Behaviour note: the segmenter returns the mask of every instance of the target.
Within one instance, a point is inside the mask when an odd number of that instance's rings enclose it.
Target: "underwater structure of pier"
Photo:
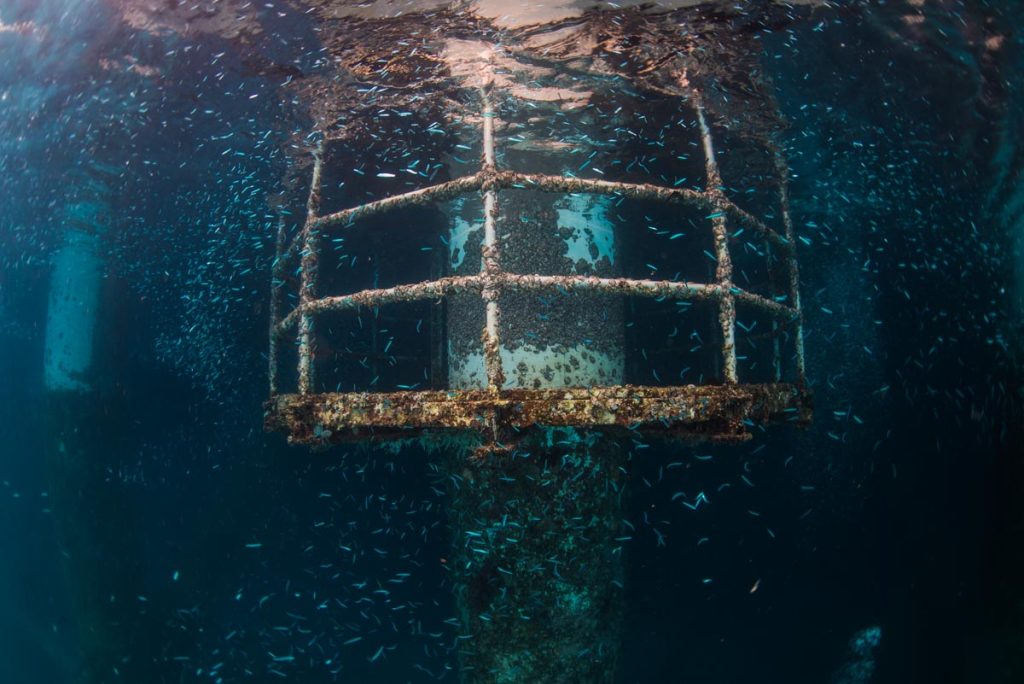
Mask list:
[[[717,682],[1017,684],[1024,672],[1021,601],[1024,372],[1021,315],[1024,36],[1014,10],[982,0],[553,2],[354,0],[15,0],[0,7],[0,53],[11,62],[0,90],[0,377],[0,526],[10,532],[0,546],[0,678],[5,684],[230,681],[540,683]]]
[[[774,423],[802,426],[811,421],[811,396],[807,384],[794,224],[788,200],[789,171],[780,142],[764,131],[751,131],[746,144],[765,166],[776,204],[765,221],[731,200],[718,163],[714,130],[703,96],[699,62],[676,56],[703,43],[700,37],[646,44],[668,20],[629,13],[590,17],[586,32],[608,32],[603,40],[637,46],[626,73],[559,74],[557,62],[538,68],[553,46],[497,37],[485,26],[442,25],[421,49],[415,69],[397,62],[383,84],[410,88],[403,115],[414,120],[430,109],[421,96],[439,79],[446,82],[444,118],[431,124],[440,161],[413,175],[412,189],[359,204],[326,196],[325,177],[334,188],[359,183],[358,174],[343,168],[355,149],[386,133],[350,130],[327,119],[307,139],[313,142],[303,220],[297,225],[283,196],[271,290],[267,429],[284,431],[291,443],[322,449],[340,441],[419,443],[441,453],[450,473],[449,508],[454,547],[449,564],[465,643],[458,648],[463,682],[614,682],[623,614],[627,447],[630,437],[659,437],[682,442],[740,443],[750,438],[750,427]],[[633,182],[621,166],[592,179],[576,172],[612,161],[616,145],[600,142],[616,127],[616,115],[588,122],[585,105],[606,97],[622,107],[643,108],[644,81],[634,84],[628,70],[659,81],[657,98],[676,110],[676,130],[665,137],[677,159],[703,178],[688,185]],[[707,326],[710,376],[694,384],[628,382],[626,332],[639,309],[657,317],[657,306]],[[697,259],[679,249],[674,277],[639,276],[626,255],[636,230],[623,203],[686,220],[694,234],[684,244],[707,244]],[[360,373],[338,363],[322,380],[319,348],[348,330],[367,311],[374,331],[362,357],[374,360],[370,385],[359,387]],[[430,279],[408,283],[409,274],[386,273],[386,260],[416,263],[389,234],[411,225],[433,244],[418,260]],[[354,290],[351,275],[341,281],[348,293],[333,293],[340,244],[352,266],[361,256],[374,266],[366,289]],[[398,391],[378,391],[382,376],[401,374],[399,355],[426,358],[423,390],[410,380]],[[388,332],[417,320],[420,347],[391,351],[398,333]],[[285,375],[281,369],[285,339],[292,340],[296,365]],[[737,341],[737,308],[755,330],[757,334]],[[575,128],[571,142],[553,136],[560,117]],[[393,41],[411,27],[383,21]],[[387,162],[361,157],[368,168],[387,168]],[[473,155],[479,168],[457,175]],[[736,246],[743,248],[742,266],[733,267]],[[379,170],[373,177],[390,181],[396,174]],[[682,346],[659,351],[687,356]],[[758,107],[774,104],[766,93]]]

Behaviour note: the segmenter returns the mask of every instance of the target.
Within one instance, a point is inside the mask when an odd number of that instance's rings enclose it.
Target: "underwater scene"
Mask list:
[[[0,0],[0,684],[360,683],[364,684],[1023,684],[1024,664],[1024,3],[1004,0]]]

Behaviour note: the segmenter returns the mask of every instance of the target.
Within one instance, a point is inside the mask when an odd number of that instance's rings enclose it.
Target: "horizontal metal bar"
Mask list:
[[[726,195],[720,195],[715,204],[719,210],[724,212],[731,218],[741,224],[753,229],[779,248],[788,252],[794,248],[793,243],[763,222],[731,201]]]
[[[388,392],[324,393],[313,395],[277,395],[265,404],[265,430],[283,430],[293,444],[321,444],[357,438],[411,438],[433,430],[476,430],[487,439],[493,438],[493,425],[500,427],[499,439],[515,440],[521,430],[537,425],[579,427],[621,431],[626,435],[638,430],[650,434],[699,441],[742,441],[750,438],[749,423],[786,423],[802,427],[810,421],[813,404],[810,393],[786,384],[734,384],[730,385],[634,386],[546,389],[461,390]]]
[[[491,171],[487,170],[422,189],[392,196],[316,218],[311,225],[315,229],[323,229],[348,224],[356,218],[369,216],[408,206],[419,205],[453,198],[461,194],[476,191],[486,185],[503,189],[531,189],[547,192],[578,193],[619,196],[636,199],[689,204],[707,211],[721,211],[738,222],[753,229],[774,244],[788,250],[793,246],[787,239],[721,194],[701,192],[685,188],[672,188],[650,184],[641,184],[540,174],[527,174],[510,171]],[[295,240],[278,260],[274,274],[282,273],[298,254],[300,240]]]
[[[500,273],[492,276],[485,274],[453,277],[384,289],[366,290],[348,295],[322,298],[296,308],[285,317],[278,326],[278,335],[288,330],[299,316],[306,312],[314,313],[436,298],[456,293],[482,291],[491,282],[497,287],[515,290],[563,290],[568,293],[577,292],[595,292],[652,298],[663,297],[675,299],[710,299],[722,293],[720,286],[686,282],[598,278],[586,276],[549,276]]]
[[[529,174],[512,171],[500,171],[495,174],[495,179],[499,187],[538,190],[548,192],[571,193],[583,193],[605,195],[617,195],[630,198],[689,203],[708,209],[713,208],[713,203],[705,193],[686,188],[672,188],[650,184],[640,184],[541,174]]]
[[[425,204],[452,198],[464,193],[479,190],[484,182],[484,173],[478,173],[432,186],[384,198],[317,218],[313,226],[321,229],[349,223],[356,218],[378,214],[408,206]]]
[[[736,205],[721,193],[701,192],[685,188],[673,188],[651,184],[640,184],[539,174],[525,174],[512,171],[502,171],[495,174],[495,183],[502,188],[534,189],[548,192],[581,193],[622,196],[627,198],[691,204],[707,211],[721,211],[730,217],[762,234],[767,240],[787,250],[792,245],[787,239],[758,219]]]
[[[485,276],[481,275],[448,277],[409,285],[400,285],[395,287],[360,291],[349,295],[325,297],[297,307],[286,316],[277,327],[278,334],[282,334],[292,327],[300,316],[306,313],[318,314],[327,311],[352,309],[364,306],[378,306],[393,303],[432,299],[462,292],[480,291],[484,288]]]
[[[726,290],[719,285],[678,281],[640,280],[625,278],[602,278],[587,276],[559,276],[500,273],[493,276],[483,274],[442,278],[437,280],[380,289],[365,290],[347,295],[321,298],[300,306],[290,312],[277,327],[277,334],[282,334],[294,325],[297,318],[306,313],[318,314],[323,312],[438,298],[464,292],[482,292],[489,282],[502,289],[519,290],[561,290],[567,293],[584,292],[595,292],[613,295],[690,300],[718,299]],[[794,319],[799,315],[795,309],[733,286],[729,291],[739,303],[756,308],[783,319]]]
[[[664,297],[675,299],[710,299],[719,296],[722,291],[719,285],[673,281],[639,280],[624,278],[604,278],[585,276],[565,276],[521,275],[505,273],[500,276],[499,282],[502,286],[514,290],[553,290],[558,289],[568,293],[581,292],[594,292],[652,298]]]
[[[735,300],[739,303],[759,309],[775,317],[787,320],[793,320],[799,318],[799,311],[794,308],[771,300],[762,296],[734,287],[731,290],[734,296]]]
[[[423,204],[452,198],[462,194],[480,189],[483,182],[483,174],[480,172],[424,188],[388,197],[312,219],[311,228],[320,230],[347,224],[359,217],[371,216],[404,207]],[[301,250],[301,240],[296,239],[292,241],[288,248],[277,261],[273,274],[277,275],[285,271]]]

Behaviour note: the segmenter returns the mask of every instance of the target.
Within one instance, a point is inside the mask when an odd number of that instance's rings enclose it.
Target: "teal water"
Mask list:
[[[705,97],[727,194],[774,226],[781,226],[763,140],[776,135],[789,161],[814,422],[805,429],[758,426],[741,446],[689,445],[627,435],[620,445],[628,471],[619,542],[623,575],[616,682],[930,682],[1012,683],[1024,676],[1021,329],[1021,46],[1018,3],[974,1],[585,3],[183,2],[12,0],[0,6],[0,399],[0,682],[331,682],[522,681],[521,673],[465,671],[472,640],[457,607],[452,486],[449,452],[345,445],[314,453],[263,429],[271,275],[279,218],[291,238],[301,225],[318,128],[335,137],[323,188],[326,212],[470,173],[480,155],[475,84],[485,51],[498,106],[500,164],[537,159],[575,177],[705,189],[693,104],[673,90],[682,65]],[[379,390],[430,385],[430,308],[326,318],[316,337],[320,389]],[[436,254],[451,256],[445,204],[407,210],[326,244],[321,270],[325,295],[430,278]],[[713,381],[718,372],[714,321],[692,307],[647,302],[622,312],[626,380],[638,385]],[[703,211],[619,201],[599,216],[618,223],[616,268],[633,278],[709,279],[715,266]],[[771,323],[740,312],[740,378],[768,378],[768,347],[755,336]],[[765,280],[763,246],[731,227],[737,284],[755,289]],[[526,326],[535,335],[571,330],[572,305]],[[496,602],[504,576],[495,566],[472,596]],[[282,382],[294,386],[295,348],[285,344]],[[578,564],[582,554],[559,556],[548,574]],[[478,258],[480,234],[470,234],[462,258]],[[544,675],[546,682],[572,681],[568,665]],[[599,657],[581,651],[559,654],[566,664]]]

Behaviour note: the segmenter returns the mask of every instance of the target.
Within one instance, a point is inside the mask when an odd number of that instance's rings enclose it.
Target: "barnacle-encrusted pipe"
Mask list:
[[[736,319],[735,300],[731,291],[732,285],[732,265],[728,245],[727,218],[723,210],[712,214],[713,237],[716,262],[716,280],[726,290],[719,301],[719,312],[718,317],[722,335],[723,380],[727,383],[734,383],[738,382],[735,343],[735,323]],[[705,158],[707,193],[718,205],[726,203],[710,130],[699,95],[694,91],[693,100],[698,118]]]
[[[479,172],[453,180],[424,188],[384,198],[315,218],[314,227],[324,232],[350,226],[358,218],[364,218],[411,206],[418,206],[450,199],[465,193],[479,190],[483,182],[483,177]],[[302,237],[301,233],[275,263],[275,275],[283,273],[288,269],[302,250]]]
[[[278,332],[278,325],[280,321],[280,312],[283,295],[283,279],[278,276],[275,268],[271,278],[269,309],[269,318],[268,379],[270,396],[276,395],[278,390],[278,362],[280,339]],[[284,216],[279,216],[275,247],[275,264],[279,262],[283,255],[286,242],[285,223]]]
[[[473,276],[454,276],[408,285],[402,285],[374,290],[365,290],[347,295],[325,297],[313,300],[301,305],[286,316],[278,326],[278,334],[282,333],[294,325],[306,312],[315,314],[331,311],[347,310],[362,307],[382,306],[388,304],[434,299],[451,295],[470,292],[481,292],[485,283],[483,275]]]
[[[554,292],[562,295],[587,292],[612,295],[685,300],[719,300],[727,291],[720,285],[679,281],[618,278],[603,278],[592,276],[548,276],[544,275],[501,273],[490,281],[482,274],[467,276],[451,276],[419,283],[372,290],[363,290],[352,294],[319,298],[301,305],[288,314],[276,327],[277,334],[281,335],[296,324],[297,320],[306,312],[318,313],[440,298],[456,294],[482,293],[488,282],[496,283],[503,291],[521,291]],[[796,319],[796,309],[733,286],[728,292],[737,301],[784,321]]]
[[[781,382],[782,375],[780,334],[781,330],[780,322],[776,318],[772,318],[770,335],[772,346],[771,356],[772,364],[772,378],[775,383]],[[777,285],[775,273],[776,268],[774,251],[770,243],[766,248],[765,260],[768,279],[769,293],[774,297],[777,290]]]
[[[505,381],[500,351],[499,321],[500,315],[498,300],[500,286],[498,280],[501,273],[500,254],[496,231],[497,215],[497,189],[489,178],[483,185],[484,233],[482,251],[482,272],[484,279],[483,297],[486,303],[485,324],[482,335],[483,353],[488,389],[495,392],[500,390]],[[481,89],[480,94],[482,102],[483,174],[493,176],[496,166],[494,144],[494,112],[487,92]]]
[[[491,168],[431,186],[387,197],[319,217],[313,222],[315,227],[325,232],[351,226],[359,218],[364,218],[411,206],[418,206],[445,201],[482,188],[486,184],[495,190],[508,189],[535,190],[553,193],[582,193],[688,204],[707,211],[720,211],[736,222],[752,229],[786,254],[793,248],[791,241],[733,202],[721,192],[715,194],[684,188],[668,187],[645,183],[631,183],[546,174],[526,173]],[[302,250],[301,233],[275,262],[274,271],[275,276],[285,272]]]
[[[803,316],[799,285],[799,269],[795,249],[795,232],[790,211],[788,182],[790,171],[781,146],[773,143],[770,148],[774,161],[778,178],[779,187],[780,205],[785,237],[793,245],[793,249],[784,255],[787,270],[790,307],[795,311],[794,324],[794,339],[797,382],[802,388],[806,383],[806,375],[803,330]]]
[[[299,297],[300,305],[307,305],[316,299],[316,283],[319,258],[319,230],[315,224],[320,205],[321,180],[323,156],[323,144],[321,141],[316,149],[309,195],[307,201],[307,216],[300,238],[302,246],[301,271],[301,281]],[[315,382],[313,358],[314,354],[314,320],[313,311],[308,307],[304,307],[299,318],[298,343],[299,367],[298,389],[301,394],[307,394],[313,391]]]
[[[702,192],[685,188],[665,187],[647,183],[632,183],[540,174],[521,173],[510,171],[499,171],[495,180],[503,188],[535,189],[548,192],[565,193],[587,193],[618,196],[627,198],[691,204],[707,211],[721,211],[726,216],[750,228],[781,248],[786,249],[790,247],[789,241],[758,219],[729,200],[719,186],[722,181]]]

